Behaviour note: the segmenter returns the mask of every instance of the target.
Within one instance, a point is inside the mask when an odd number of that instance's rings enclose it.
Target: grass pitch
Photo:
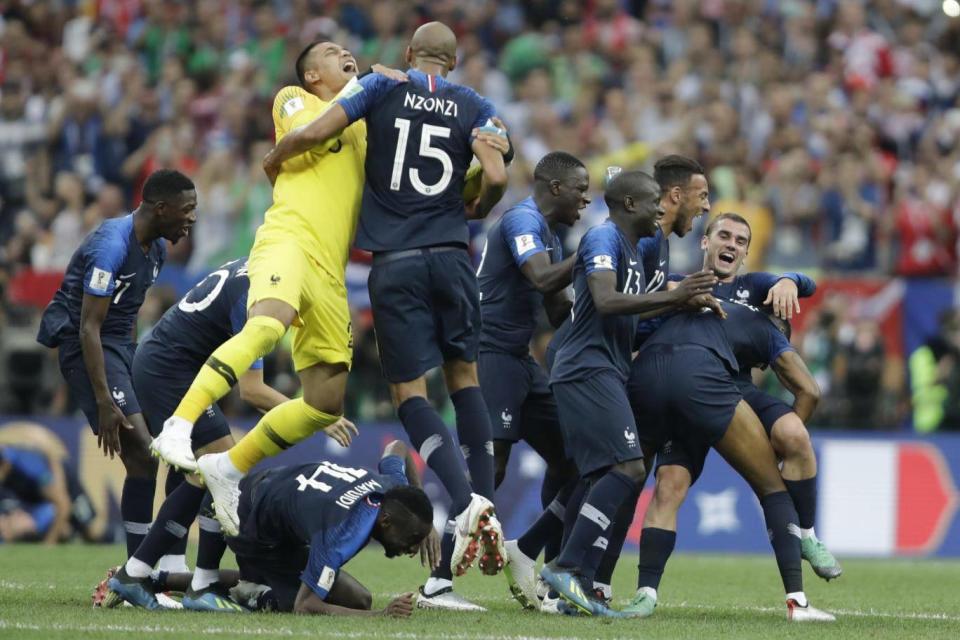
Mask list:
[[[106,568],[123,558],[122,547],[0,545],[0,638],[34,639],[141,638],[151,640],[205,637],[226,638],[306,638],[341,639],[390,638],[400,640],[471,640],[481,638],[741,638],[770,640],[836,638],[847,640],[886,638],[960,638],[960,561],[845,560],[843,578],[828,584],[816,578],[805,564],[806,591],[813,604],[836,613],[839,622],[831,625],[800,625],[786,623],[781,587],[772,556],[720,556],[678,555],[671,560],[661,587],[661,603],[653,617],[645,620],[608,620],[551,616],[521,610],[509,596],[504,578],[487,578],[474,571],[456,584],[461,593],[488,608],[488,613],[476,614],[418,611],[410,620],[302,617],[285,614],[224,615],[174,611],[157,613],[127,608],[92,610],[89,593]],[[373,592],[376,606],[383,607],[391,595],[416,590],[427,574],[413,559],[386,560],[377,549],[363,551],[347,568]],[[624,554],[614,582],[616,606],[622,606],[634,591],[636,555]]]

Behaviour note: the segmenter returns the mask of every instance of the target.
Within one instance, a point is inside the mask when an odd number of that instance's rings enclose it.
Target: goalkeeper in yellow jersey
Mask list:
[[[345,282],[345,269],[358,218],[364,179],[366,125],[360,120],[345,129],[338,137],[285,163],[274,184],[274,201],[257,233],[248,261],[250,283],[247,320],[241,332],[226,342],[211,355],[161,433],[151,444],[152,451],[171,465],[186,470],[198,470],[190,445],[191,427],[205,409],[225,395],[254,361],[272,351],[292,324],[295,328],[292,357],[303,386],[303,397],[283,403],[267,413],[258,424],[227,453],[203,458],[200,469],[214,498],[217,515],[227,535],[237,535],[238,481],[257,463],[322,430],[342,444],[348,445],[357,428],[342,417],[345,389],[352,358],[352,334]],[[356,84],[357,64],[350,52],[329,41],[309,45],[297,58],[296,71],[300,86],[284,87],[274,101],[273,115],[277,140],[319,117],[336,97],[346,96]],[[491,140],[491,145],[500,148],[501,140]],[[401,72],[377,68],[390,75]],[[205,469],[202,464],[215,465],[217,469]]]

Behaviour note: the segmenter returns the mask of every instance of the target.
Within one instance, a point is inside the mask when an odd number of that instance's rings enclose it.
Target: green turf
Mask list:
[[[807,592],[814,604],[837,613],[839,621],[832,625],[791,625],[785,621],[779,580],[772,557],[679,555],[672,560],[661,588],[662,603],[653,617],[646,620],[574,619],[523,611],[510,599],[503,578],[485,578],[475,571],[457,584],[463,594],[490,608],[490,613],[475,614],[417,611],[411,620],[339,618],[312,618],[281,614],[233,616],[184,612],[156,613],[130,609],[92,610],[88,594],[107,566],[121,558],[122,548],[112,547],[0,545],[0,637],[46,640],[61,638],[150,638],[242,637],[443,639],[506,638],[761,638],[765,640],[830,637],[848,640],[886,638],[960,638],[960,562],[846,560],[844,577],[827,585],[805,568]],[[349,570],[373,591],[376,605],[382,607],[391,594],[416,590],[426,573],[409,559],[389,560],[371,549],[350,562]],[[614,582],[618,606],[633,593],[635,554],[626,554]]]

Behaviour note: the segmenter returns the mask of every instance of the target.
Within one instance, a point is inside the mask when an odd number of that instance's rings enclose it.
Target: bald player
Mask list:
[[[449,82],[445,76],[456,66],[456,37],[447,26],[434,22],[419,27],[404,55],[410,66],[407,84],[375,75],[361,80],[357,91],[339,101],[326,114],[292,136],[280,140],[265,162],[268,169],[333,137],[360,118],[366,118],[369,149],[357,246],[374,253],[369,289],[382,367],[391,387],[392,398],[408,436],[448,490],[456,517],[446,542],[453,545],[451,570],[460,576],[479,555],[484,573],[498,573],[503,561],[502,533],[492,505],[494,471],[490,420],[478,382],[476,362],[479,348],[480,311],[477,281],[468,251],[467,217],[484,218],[504,193],[507,179],[502,154],[476,139],[473,130],[492,125],[493,105],[471,89]],[[457,431],[464,456],[427,398],[425,373],[441,364],[457,415]],[[479,196],[465,207],[461,197],[466,172],[475,154],[484,170]],[[465,456],[470,480],[462,474]]]

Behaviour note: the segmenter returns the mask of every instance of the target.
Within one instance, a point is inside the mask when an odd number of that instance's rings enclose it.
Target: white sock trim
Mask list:
[[[209,569],[195,568],[191,582],[191,589],[198,591],[205,588],[219,580],[219,570],[215,569]]]
[[[157,564],[157,569],[161,571],[165,571],[173,573],[189,572],[189,569],[186,564],[186,557],[182,554],[177,555],[165,555],[161,557]]]
[[[136,578],[145,578],[150,576],[152,571],[152,567],[144,562],[132,556],[127,561],[125,565],[126,573],[130,576]]]
[[[452,588],[453,584],[452,580],[432,577],[430,577],[426,582],[423,589],[425,595],[430,596],[445,588]]]
[[[640,587],[637,592],[638,595],[643,594],[650,598],[656,603],[658,597],[658,593],[656,589],[652,587],[646,586],[644,587]]]
[[[800,528],[801,535],[801,539],[814,538],[816,537],[815,528],[812,527],[808,529]]]
[[[804,607],[808,606],[808,602],[805,593],[801,591],[802,592],[794,592],[786,594],[786,600],[792,600],[796,601],[799,606]]]
[[[223,453],[221,454],[217,454],[217,469],[229,480],[239,483],[239,481],[246,475],[235,466],[227,453]]]

